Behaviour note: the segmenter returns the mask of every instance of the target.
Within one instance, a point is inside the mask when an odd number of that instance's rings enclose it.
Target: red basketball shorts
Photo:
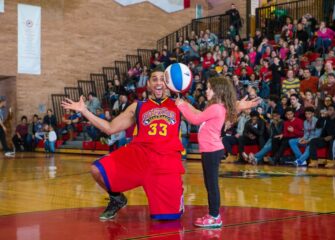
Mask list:
[[[181,154],[177,152],[169,154],[160,154],[145,147],[140,144],[130,144],[121,148],[114,152],[99,159],[93,163],[99,170],[104,180],[105,185],[109,191],[116,192],[123,192],[141,186],[143,187],[148,199],[151,217],[155,219],[179,219],[183,211],[183,197],[182,176],[183,170],[181,162]]]

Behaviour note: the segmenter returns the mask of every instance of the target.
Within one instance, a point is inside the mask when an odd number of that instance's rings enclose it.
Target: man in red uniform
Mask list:
[[[179,219],[183,211],[183,192],[181,176],[184,172],[181,159],[181,152],[183,148],[179,138],[180,113],[173,100],[167,98],[165,93],[166,87],[164,81],[164,73],[162,70],[152,71],[148,86],[152,94],[152,98],[143,102],[136,102],[131,105],[110,123],[104,120],[99,118],[88,111],[82,99],[78,102],[74,102],[68,99],[62,103],[64,108],[79,111],[95,126],[108,134],[113,134],[126,129],[136,123],[137,125],[138,133],[130,144],[112,153],[101,158],[93,163],[91,172],[96,182],[110,194],[110,202],[105,210],[100,217],[101,220],[106,220],[114,218],[118,210],[125,206],[127,201],[122,192],[141,186],[143,187],[148,198],[151,217],[155,219]]]
[[[77,102],[67,99],[61,103],[65,109],[71,109],[78,111],[94,125],[102,131],[110,135],[129,128],[135,123],[137,124],[138,133],[130,144],[115,151],[101,158],[93,163],[91,171],[93,177],[98,184],[110,194],[110,201],[106,209],[100,216],[100,220],[106,220],[114,218],[119,210],[127,204],[127,200],[122,192],[130,190],[140,186],[143,187],[148,199],[152,219],[165,220],[179,219],[183,211],[183,190],[181,177],[184,172],[181,159],[181,152],[183,149],[179,136],[180,113],[173,100],[169,99],[166,95],[166,86],[164,80],[164,73],[162,69],[158,69],[153,71],[147,83],[147,87],[151,93],[151,99],[142,102],[140,101],[132,104],[111,122],[107,122],[88,111],[82,98]],[[258,100],[246,102],[246,97],[237,104],[239,109],[251,108],[258,104]]]

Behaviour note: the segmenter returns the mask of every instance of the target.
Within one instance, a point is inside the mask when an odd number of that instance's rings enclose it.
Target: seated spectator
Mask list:
[[[286,108],[285,113],[285,115],[287,120],[284,121],[283,133],[278,136],[277,138],[273,138],[272,141],[272,151],[273,157],[269,159],[270,165],[280,164],[278,163],[283,164],[284,162],[282,158],[282,156],[286,148],[289,147],[289,140],[295,138],[301,138],[303,135],[303,122],[300,118],[296,118],[294,115],[294,110],[291,108]]]
[[[335,57],[334,50],[329,50],[329,51],[326,57],[325,56],[325,61],[327,62],[331,62],[332,66],[334,66],[335,64]]]
[[[128,70],[128,77],[132,80],[133,80],[137,83],[139,79],[140,75],[142,72],[142,67],[140,62],[136,62],[135,66],[134,66]]]
[[[206,105],[206,98],[202,95],[200,96],[199,97],[196,103],[195,104],[195,108],[201,111],[203,111],[205,109]]]
[[[109,110],[105,110],[104,115],[105,119],[110,122],[111,121],[112,121],[113,116],[112,116],[110,111]]]
[[[315,62],[314,66],[312,66],[311,73],[312,76],[320,78],[324,73],[323,60],[323,58],[317,58]]]
[[[244,75],[248,77],[254,72],[253,69],[249,66],[248,65],[246,61],[245,60],[241,60],[239,67],[235,70],[235,74],[239,76],[240,78],[243,74]],[[244,70],[244,73],[241,71]]]
[[[96,114],[96,110],[97,108],[101,108],[101,105],[99,100],[96,96],[95,93],[91,92],[88,95],[88,104],[87,106],[88,110],[94,114]]]
[[[249,78],[248,87],[252,87],[256,89],[257,92],[259,92],[259,88],[260,80],[256,79],[256,74],[254,73],[252,73]]]
[[[224,125],[221,130],[221,133],[222,141],[225,147],[225,149],[224,147],[226,159],[222,162],[227,163],[229,163],[234,162],[235,158],[236,157],[233,157],[232,149],[232,145],[236,145],[238,142],[237,138],[236,137],[235,138],[237,125],[236,124],[232,124],[230,121],[226,121]]]
[[[272,114],[274,112],[278,112],[281,118],[285,117],[284,116],[284,111],[279,101],[279,99],[277,95],[270,95],[270,97],[268,101],[268,108],[266,114],[266,118],[270,120],[271,120]]]
[[[112,81],[107,81],[107,87],[104,94],[104,98],[106,102],[107,102],[109,106],[111,106],[115,94],[114,90],[114,86]]]
[[[289,52],[288,43],[286,41],[282,41],[281,46],[279,50],[279,58],[285,61],[287,58]]]
[[[69,141],[72,141],[73,139],[73,133],[75,129],[75,125],[74,124],[79,122],[79,116],[73,111],[69,111],[71,110],[67,109],[66,108],[65,113],[62,117],[62,123],[63,127],[59,130],[60,135],[64,135],[68,133],[69,135]]]
[[[308,165],[312,167],[316,167],[318,166],[318,162],[317,149],[325,147],[329,147],[329,159],[332,159],[328,161],[327,162],[326,167],[331,168],[335,166],[334,162],[334,158],[332,149],[330,146],[334,138],[335,134],[335,105],[331,105],[327,107],[327,117],[323,120],[322,124],[322,128],[321,132],[320,137],[315,138],[310,141],[310,165]]]
[[[255,47],[251,47],[249,50],[248,54],[250,61],[250,66],[253,67],[255,66],[256,62],[256,51]]]
[[[332,40],[335,36],[335,32],[331,29],[326,27],[326,24],[323,20],[320,24],[319,30],[317,32],[317,37],[316,46],[315,46],[317,51],[323,53],[327,53],[330,46],[332,42]]]
[[[258,97],[257,92],[256,88],[252,87],[248,87],[247,91],[248,95],[248,99],[251,100],[256,99],[258,98],[259,102],[257,106],[253,109],[256,110],[259,108],[261,108],[263,113],[265,113],[268,107],[266,102],[262,97]]]
[[[243,162],[243,160],[248,161],[248,156],[244,151],[244,146],[247,145],[252,145],[257,144],[262,148],[264,145],[265,141],[264,139],[265,125],[264,121],[259,117],[259,113],[256,111],[252,111],[250,114],[250,120],[247,121],[244,128],[243,135],[238,138],[239,156],[240,157],[239,161]]]
[[[28,127],[27,118],[26,116],[22,116],[21,119],[21,123],[16,127],[15,134],[12,139],[13,143],[15,147],[16,151],[24,151],[28,149],[28,147],[29,149],[27,140],[28,132]]]
[[[164,49],[162,51],[162,55],[160,56],[159,63],[160,61],[162,65],[163,63],[163,67],[166,68],[171,64],[170,54],[169,54],[168,50]]]
[[[45,151],[48,153],[54,153],[55,151],[56,143],[57,139],[57,135],[55,131],[51,125],[49,127],[48,125],[48,130],[47,135],[45,141]]]
[[[28,124],[28,128],[27,143],[27,151],[33,151],[37,143],[35,140],[35,135],[37,127],[38,121],[38,115],[34,114],[33,117],[32,122]]]
[[[84,132],[88,134],[92,141],[96,141],[100,140],[101,135],[101,131],[90,123],[89,121],[86,126],[84,128]],[[98,108],[97,111],[97,117],[104,119],[105,119],[105,116],[102,108]]]
[[[333,97],[334,99],[335,97],[335,74],[333,73],[329,73],[328,75],[328,79],[327,83],[325,83],[321,86],[320,91],[325,95],[329,95]]]
[[[232,148],[232,146],[238,144],[238,140],[243,134],[246,122],[250,119],[250,109],[242,111],[242,112],[239,116],[237,122],[237,126],[236,130],[231,131],[231,134],[227,134],[223,137],[223,141],[226,157],[227,155],[227,161],[225,162],[232,162],[231,156],[233,155]],[[236,127],[229,122],[226,122],[226,126],[225,124],[226,131],[231,128]]]
[[[282,83],[282,96],[285,95],[287,95],[290,90],[293,89],[298,93],[300,92],[300,80],[294,76],[293,70],[288,70],[287,75],[287,79],[284,79]]]
[[[236,90],[237,98],[239,99],[244,96],[245,96],[246,92],[246,90],[243,85],[239,80],[238,76],[237,75],[233,75],[232,78],[233,83]]]
[[[322,93],[318,93],[317,96],[317,111],[320,112],[321,112],[322,109],[327,109],[329,105],[330,106],[334,104],[334,102],[332,96],[328,95],[325,96],[323,100],[322,101],[321,94]]]
[[[321,86],[328,83],[328,76],[330,73],[334,73],[333,67],[331,63],[332,62],[326,62],[324,67],[324,71],[325,71],[323,75],[319,78],[319,83],[318,85],[320,89],[321,87]]]
[[[195,40],[191,40],[190,43],[190,48],[188,53],[188,57],[190,61],[198,61],[200,58],[199,50],[199,46],[197,45],[196,44]]]
[[[37,143],[39,141],[42,140],[44,141],[46,138],[46,134],[48,130],[48,125],[46,124],[41,124],[40,126],[39,124],[35,134],[35,139]],[[39,127],[42,126],[41,128]],[[40,122],[40,119],[39,120]]]
[[[300,93],[303,97],[303,93],[308,90],[315,94],[318,92],[318,83],[319,79],[317,77],[311,76],[311,73],[309,69],[304,69],[303,72],[303,78],[301,82],[300,83]]]
[[[257,48],[259,47],[259,45],[263,42],[263,38],[265,37],[263,37],[261,29],[256,29],[254,39],[254,44],[253,46]]]
[[[43,120],[43,124],[52,125],[52,126],[55,130],[57,126],[57,120],[51,109],[49,109],[47,110],[47,114],[48,115],[44,116]]]
[[[293,138],[289,140],[289,144],[294,154],[295,158],[294,164],[297,166],[306,166],[307,164],[307,160],[309,156],[309,144],[312,139],[319,137],[321,133],[321,129],[316,127],[316,124],[318,120],[314,115],[315,111],[313,107],[307,107],[305,110],[305,116],[306,120],[304,122],[304,134],[302,138]],[[305,147],[305,149],[304,154],[300,151],[299,147]]]
[[[317,108],[317,102],[315,98],[313,93],[309,90],[306,91],[302,94],[301,94],[303,102],[303,104],[304,108],[311,107],[315,109]]]
[[[203,79],[206,79],[206,81],[209,77],[209,73],[210,69],[214,66],[214,57],[213,59],[212,54],[211,52],[207,52],[204,58],[203,57],[202,66],[202,73]]]
[[[251,153],[249,154],[248,159],[249,162],[255,165],[262,161],[266,154],[270,152],[272,148],[272,142],[273,138],[279,138],[283,132],[283,122],[281,118],[281,113],[275,109],[271,114],[271,118],[270,116],[271,122],[268,130],[269,134],[269,138],[265,144],[261,149],[260,151],[255,154]]]
[[[214,44],[214,45],[218,44],[218,36],[212,32],[211,33],[209,29],[206,29],[205,33],[206,33]]]
[[[126,109],[130,104],[128,100],[128,99],[127,95],[123,94],[121,94],[119,100],[119,105],[118,114],[126,110]]]
[[[296,94],[292,94],[290,97],[291,108],[292,108],[294,112],[294,116],[298,118],[303,119],[305,118],[304,108],[302,104],[300,103],[299,96]]]
[[[143,69],[142,73],[140,75],[139,80],[137,84],[137,88],[141,88],[146,87],[147,80],[149,79],[149,74],[148,70],[146,66],[144,66]]]
[[[161,58],[159,51],[155,51],[151,57],[150,60],[150,69],[153,69],[157,67],[157,66],[161,64],[160,58]]]

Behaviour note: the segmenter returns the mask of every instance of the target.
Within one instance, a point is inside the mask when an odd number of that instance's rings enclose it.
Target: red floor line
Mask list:
[[[239,223],[235,224],[231,224],[223,225],[222,229],[223,228],[227,228],[243,226],[256,224],[260,224],[272,222],[283,221],[296,219],[301,218],[315,217],[323,215],[331,215],[335,214],[335,212],[329,212],[327,213],[314,213],[296,216],[281,218],[277,218],[265,220],[260,220],[256,221]],[[181,232],[177,231],[179,232],[169,232],[160,234],[156,234],[140,236],[129,238],[122,238],[122,240],[133,240],[150,238],[163,237],[179,234]],[[184,230],[183,233],[189,233],[201,231],[205,229],[215,230],[215,228],[209,229],[211,228],[195,228],[197,229]]]

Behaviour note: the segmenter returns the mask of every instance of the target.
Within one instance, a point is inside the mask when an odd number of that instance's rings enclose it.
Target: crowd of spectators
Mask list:
[[[318,22],[308,13],[300,19],[292,19],[288,16],[281,29],[275,36],[275,40],[268,39],[258,28],[254,36],[243,41],[239,35],[238,26],[231,24],[227,37],[222,39],[208,29],[197,33],[193,31],[187,39],[180,36],[173,51],[169,51],[166,45],[161,51],[155,51],[152,55],[149,66],[144,66],[139,62],[130,68],[124,81],[120,82],[120,76],[115,75],[113,81],[108,81],[107,86],[103,99],[98,99],[93,92],[89,94],[86,101],[88,109],[100,117],[110,121],[118,114],[126,109],[135,99],[146,100],[149,94],[146,90],[146,84],[150,70],[160,65],[166,67],[173,63],[180,62],[188,65],[193,74],[193,84],[185,95],[185,99],[201,111],[206,107],[205,89],[207,80],[211,76],[224,76],[230,78],[236,88],[236,93],[239,99],[247,95],[249,99],[260,98],[259,105],[253,109],[241,113],[236,123],[227,122],[222,129],[222,138],[228,158],[233,154],[233,146],[238,145],[239,156],[238,161],[244,163],[254,163],[268,162],[272,164],[283,164],[290,160],[295,164],[299,166],[306,165],[310,158],[310,166],[314,167],[318,165],[318,148],[328,147],[329,151],[328,159],[333,160],[333,145],[335,133],[335,115],[334,111],[335,91],[335,74],[333,68],[335,63],[334,46],[334,40],[335,32],[323,22]],[[17,149],[24,147],[29,150],[29,146],[24,145],[23,136],[28,135],[27,141],[42,135],[40,133],[44,123],[55,129],[59,138],[64,134],[68,134],[71,141],[74,137],[73,133],[76,129],[76,124],[85,121],[84,131],[88,138],[114,144],[118,140],[131,137],[129,133],[123,133],[119,136],[107,136],[81,118],[80,114],[73,112],[66,112],[62,118],[62,127],[58,126],[50,109],[42,122],[36,115],[31,124],[43,125],[35,128],[27,126],[27,118],[22,117],[22,123],[18,126],[13,141]],[[196,127],[183,123],[183,142],[187,145],[187,137],[190,132],[197,132]],[[260,151],[247,154],[244,149],[246,145],[260,145]],[[286,148],[291,148],[293,153],[290,159],[283,154]],[[328,161],[325,167],[334,167],[334,161]],[[271,158],[267,157],[268,152],[272,152]]]

